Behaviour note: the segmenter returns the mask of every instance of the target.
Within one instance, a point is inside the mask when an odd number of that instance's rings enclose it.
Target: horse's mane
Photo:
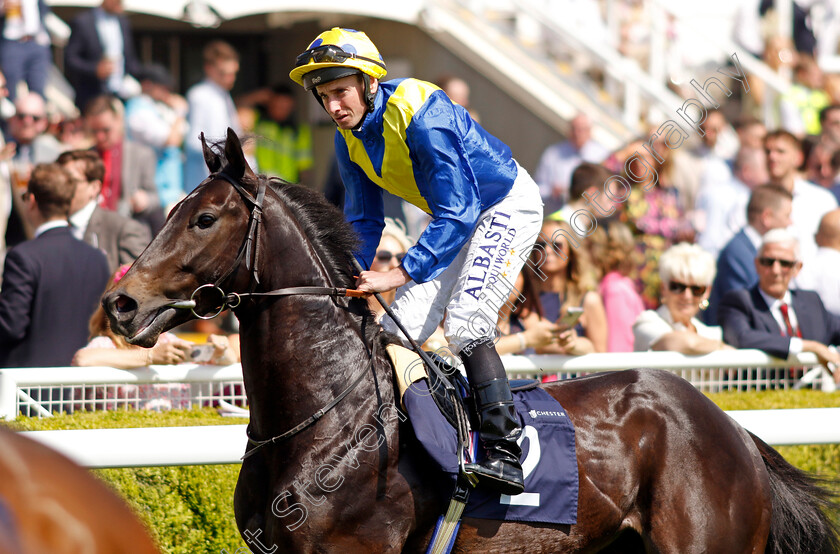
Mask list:
[[[312,243],[332,277],[335,286],[350,288],[355,286],[354,269],[352,263],[353,252],[357,250],[360,244],[359,236],[346,220],[343,213],[320,193],[303,186],[289,183],[274,177],[270,178],[260,175],[259,179],[267,179],[268,184],[298,221],[306,235]],[[363,332],[368,339],[377,340],[383,345],[394,340],[389,333],[381,333],[380,325],[373,325],[362,325]],[[350,310],[359,315],[372,316],[366,300],[353,297],[349,302]]]
[[[320,193],[303,186],[288,183],[278,178],[261,176],[260,179],[266,179],[271,188],[280,198],[292,213],[315,248],[327,269],[331,272],[336,286],[351,288],[355,283],[353,276],[352,253],[358,249],[360,240],[350,224],[346,222],[343,213]]]

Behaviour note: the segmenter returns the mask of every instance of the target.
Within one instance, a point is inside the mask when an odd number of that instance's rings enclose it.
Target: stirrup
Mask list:
[[[499,472],[480,464],[466,464],[464,468],[469,474],[471,478],[477,478],[479,486],[507,495],[514,496],[524,492],[524,481],[521,466],[508,461],[500,460],[491,460],[502,465]],[[505,467],[511,470],[513,474],[505,475]]]

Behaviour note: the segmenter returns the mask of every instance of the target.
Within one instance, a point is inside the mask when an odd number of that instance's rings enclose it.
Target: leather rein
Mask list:
[[[238,251],[237,256],[229,269],[213,283],[204,284],[196,288],[188,300],[172,300],[163,307],[189,309],[198,319],[212,319],[228,308],[234,309],[240,305],[242,298],[252,297],[308,295],[325,295],[335,297],[345,297],[364,298],[369,294],[359,290],[336,287],[304,286],[283,288],[265,292],[254,292],[253,288],[260,284],[257,270],[259,255],[258,227],[262,220],[266,183],[264,179],[258,180],[258,191],[256,197],[253,196],[223,170],[207,177],[199,186],[216,179],[222,179],[230,183],[250,207],[250,215],[248,231]],[[230,292],[226,294],[219,286],[237,270],[244,257],[246,268],[251,272],[252,291],[245,293]],[[216,312],[209,315],[196,313],[195,309],[197,304],[195,297],[201,291],[208,288],[218,292],[221,302]]]
[[[247,233],[230,268],[213,283],[204,284],[196,288],[188,300],[171,300],[165,307],[188,309],[199,319],[212,319],[228,308],[234,309],[240,305],[243,298],[298,296],[299,295],[323,295],[335,298],[340,297],[364,298],[369,294],[359,290],[336,287],[308,286],[290,287],[255,293],[253,289],[260,283],[257,271],[259,252],[258,230],[262,217],[266,186],[266,179],[258,179],[258,190],[255,198],[234,179],[222,170],[206,178],[199,186],[216,179],[222,179],[230,183],[250,207],[250,219]],[[367,348],[370,361],[355,378],[352,383],[327,404],[302,422],[286,432],[266,440],[257,440],[252,438],[249,424],[246,430],[249,443],[255,447],[245,453],[243,460],[254,454],[260,447],[285,441],[315,423],[338,404],[361,382],[374,360],[373,349]],[[226,294],[220,287],[239,267],[244,257],[246,268],[251,272],[252,291],[245,293],[230,292]],[[200,315],[195,310],[197,303],[195,299],[200,290],[207,289],[218,291],[221,298],[221,304],[216,312],[211,315]]]

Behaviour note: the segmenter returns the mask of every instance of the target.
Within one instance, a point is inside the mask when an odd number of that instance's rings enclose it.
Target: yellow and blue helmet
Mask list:
[[[359,73],[366,77],[364,82],[369,83],[369,77],[380,79],[386,75],[386,65],[376,47],[363,31],[336,27],[321,33],[296,60],[295,66],[289,77],[308,91],[319,85],[327,83],[351,75]]]

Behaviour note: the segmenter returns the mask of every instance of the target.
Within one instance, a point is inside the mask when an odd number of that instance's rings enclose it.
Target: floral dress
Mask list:
[[[642,261],[638,269],[637,280],[646,309],[654,309],[659,306],[660,290],[659,259],[663,252],[676,243],[690,237],[693,233],[691,226],[680,203],[678,190],[673,187],[659,185],[646,192],[640,187],[634,187],[624,207],[621,220],[630,225],[636,239],[636,247],[642,256]]]

